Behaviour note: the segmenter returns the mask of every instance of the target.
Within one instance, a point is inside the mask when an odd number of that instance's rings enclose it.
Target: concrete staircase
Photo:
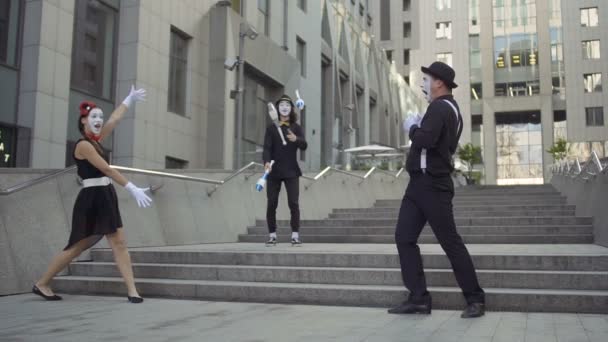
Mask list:
[[[284,243],[272,248],[262,246],[266,236],[264,222],[260,221],[239,239],[242,243],[130,249],[139,288],[144,296],[202,299],[207,300],[386,307],[401,302],[405,297],[393,235],[399,201],[378,201],[373,209],[336,209],[327,220],[305,221],[301,230],[305,245],[296,249]],[[575,217],[573,208],[550,186],[484,187],[458,190],[455,200],[455,209],[460,231],[467,241],[481,282],[487,293],[488,310],[608,313],[608,249],[592,244],[592,219]],[[92,261],[75,263],[70,266],[69,275],[55,279],[55,286],[60,292],[123,295],[125,291],[110,250],[99,249],[92,252]],[[433,294],[435,308],[460,309],[464,304],[447,259],[432,237],[426,234],[420,240],[433,243],[421,245],[428,283]],[[279,235],[288,238],[287,222],[280,222]]]
[[[592,217],[575,217],[575,207],[566,205],[566,199],[551,187],[541,186],[540,187],[486,188],[463,189],[458,192],[454,200],[456,223],[465,242],[469,244],[487,243],[500,244],[540,243],[549,244],[572,243],[593,243]],[[394,243],[394,233],[400,204],[400,200],[383,200],[377,202],[374,208],[364,209],[335,209],[326,220],[302,220],[301,233],[303,241],[309,243]],[[258,220],[254,226],[248,228],[248,233],[239,237],[239,242],[264,242],[267,238],[266,221]],[[290,236],[289,221],[278,221],[279,242],[289,242]],[[419,241],[421,243],[438,243],[429,227],[425,227]]]

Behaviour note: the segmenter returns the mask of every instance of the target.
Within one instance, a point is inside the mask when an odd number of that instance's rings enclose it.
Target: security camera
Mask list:
[[[251,27],[247,30],[246,34],[251,40],[255,40],[258,36],[258,32],[252,27]]]
[[[254,40],[258,37],[258,33],[255,29],[255,28],[248,24],[244,22],[240,24],[240,28],[239,32],[241,37],[247,37],[252,40]]]
[[[233,71],[235,68],[239,63],[238,59],[230,57],[227,57],[224,63],[224,67],[226,70]]]

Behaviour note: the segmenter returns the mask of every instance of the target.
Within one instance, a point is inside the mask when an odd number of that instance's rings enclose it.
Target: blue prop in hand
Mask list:
[[[272,167],[274,163],[274,161],[271,161],[269,169],[265,171],[264,175],[257,181],[256,185],[256,189],[259,193],[260,192],[265,188],[267,182],[267,178],[270,172],[272,171]]]

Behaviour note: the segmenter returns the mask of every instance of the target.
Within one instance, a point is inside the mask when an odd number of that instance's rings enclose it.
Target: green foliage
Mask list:
[[[457,153],[459,158],[462,162],[466,164],[468,171],[468,175],[464,177],[471,181],[477,178],[478,183],[481,178],[481,172],[473,172],[473,166],[482,162],[481,153],[481,147],[475,146],[471,143],[468,143],[463,146],[459,146]]]
[[[547,152],[551,154],[556,162],[557,161],[558,161],[566,158],[568,154],[569,150],[567,141],[563,138],[559,138],[554,144]]]

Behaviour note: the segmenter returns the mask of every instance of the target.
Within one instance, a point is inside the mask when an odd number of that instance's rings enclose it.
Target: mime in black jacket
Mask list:
[[[281,183],[285,183],[288,199],[288,205],[291,213],[292,245],[297,246],[302,245],[299,236],[300,219],[299,200],[299,178],[302,174],[297,159],[297,150],[299,149],[303,151],[307,149],[307,145],[302,128],[297,123],[297,116],[294,110],[294,104],[289,96],[283,95],[276,103],[279,114],[280,128],[285,139],[286,145],[283,144],[283,140],[274,123],[268,126],[266,130],[264,142],[263,161],[266,169],[270,168],[270,162],[275,161],[267,180],[267,222],[270,236],[266,246],[275,246],[277,242],[276,228],[276,212],[281,187]]]

